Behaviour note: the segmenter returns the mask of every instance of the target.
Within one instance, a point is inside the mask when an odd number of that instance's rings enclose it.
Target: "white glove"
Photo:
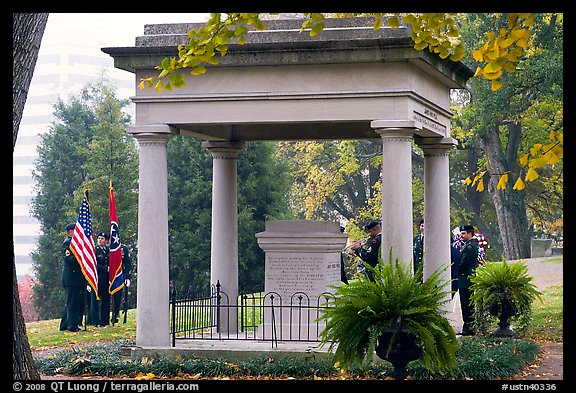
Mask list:
[[[91,292],[92,290],[90,286],[90,284],[89,286],[88,284],[86,288],[88,292]]]
[[[130,279],[126,279],[125,282],[126,287],[130,287]]]

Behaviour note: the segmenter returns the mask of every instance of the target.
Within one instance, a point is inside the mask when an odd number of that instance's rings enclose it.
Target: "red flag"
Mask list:
[[[84,196],[75,227],[73,233],[70,247],[78,262],[85,278],[90,286],[94,291],[97,299],[99,300],[98,293],[98,277],[96,267],[96,259],[94,242],[92,236],[92,229],[90,209],[88,201],[88,190],[84,190]]]
[[[113,187],[111,185],[109,189],[110,191],[109,199],[110,207],[110,221],[111,225],[110,236],[109,261],[109,293],[113,294],[124,287],[124,281],[122,265],[122,251],[117,218],[116,206]]]

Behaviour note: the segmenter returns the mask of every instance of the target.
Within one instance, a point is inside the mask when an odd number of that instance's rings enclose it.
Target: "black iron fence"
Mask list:
[[[321,333],[326,323],[317,320],[327,308],[332,306],[333,293],[325,292],[313,297],[301,291],[284,298],[276,292],[265,292],[240,293],[232,302],[227,293],[221,292],[219,283],[212,285],[209,291],[201,291],[189,292],[179,297],[174,289],[170,297],[172,346],[176,345],[176,340],[188,339],[225,340],[248,340],[271,341],[273,346],[279,341],[292,341],[319,342]]]

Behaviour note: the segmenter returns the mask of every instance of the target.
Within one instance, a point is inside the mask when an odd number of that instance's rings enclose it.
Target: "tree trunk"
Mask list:
[[[504,153],[503,151],[498,128],[482,136],[481,139],[485,153],[487,157],[491,175],[487,189],[491,196],[495,207],[503,246],[504,255],[507,260],[514,260],[530,257],[530,242],[528,218],[526,213],[525,192],[512,189],[509,183],[504,190],[497,190],[497,184],[501,175],[506,171],[510,171],[511,179],[515,173],[519,173],[520,169],[517,160],[518,143],[521,126],[517,124],[508,124],[509,131],[508,144]]]
[[[19,295],[15,264],[15,258],[13,252],[13,380],[39,380],[40,376],[32,355],[27,336],[25,322],[23,317]]]
[[[13,13],[13,151],[16,143],[19,126],[37,59],[42,39],[48,18],[48,13]],[[40,379],[39,373],[32,356],[20,303],[15,265],[14,242],[13,245],[13,380],[27,380]]]
[[[16,143],[19,126],[22,116],[23,111],[39,52],[41,43],[48,17],[48,13],[14,13],[13,16],[13,150]]]
[[[470,208],[474,215],[473,219],[471,221],[475,224],[479,224],[478,220],[481,216],[481,209],[485,194],[482,192],[477,192],[475,187],[466,187],[466,199],[468,202]],[[478,164],[480,155],[480,152],[478,148],[473,147],[467,151],[467,168],[478,168]]]

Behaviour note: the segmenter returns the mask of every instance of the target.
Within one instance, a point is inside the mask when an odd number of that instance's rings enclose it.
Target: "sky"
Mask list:
[[[135,37],[144,35],[144,24],[173,23],[195,23],[208,21],[209,13],[204,13],[50,13],[42,42],[52,42],[76,44],[83,42],[91,47],[94,42],[102,47],[107,46],[113,47],[134,46]],[[70,33],[74,26],[84,28],[76,30],[78,34]]]
[[[63,61],[56,70],[50,69],[36,70],[29,90],[41,98],[28,100],[24,110],[23,125],[27,115],[32,125],[20,127],[18,140],[15,149],[15,155],[26,159],[34,155],[35,147],[28,138],[41,130],[34,128],[32,123],[52,112],[51,106],[44,103],[39,104],[39,100],[53,94],[47,86],[52,86],[46,81],[55,80],[54,75],[60,73],[56,93],[65,100],[71,94],[78,94],[80,77],[90,77],[91,71],[95,80],[101,76],[102,68],[98,64],[108,64],[111,68],[114,62],[112,57],[100,49],[104,47],[133,47],[137,36],[144,36],[144,25],[164,23],[202,23],[208,20],[210,14],[178,13],[50,13],[41,44],[40,56],[45,55],[46,63],[49,67],[55,53],[60,54],[73,53],[75,59],[85,56],[92,58],[103,58],[103,63],[95,62],[93,66],[84,66],[74,76],[71,69],[76,63]],[[15,224],[14,233],[23,236],[38,234],[38,224]],[[106,76],[114,76],[122,81],[134,81],[134,75],[123,70],[113,69]],[[25,176],[32,172],[32,164],[19,164],[14,169],[13,176]],[[27,194],[31,185],[17,183],[14,196],[19,197]],[[28,254],[29,243],[15,243],[16,255]],[[129,98],[135,91],[124,89],[118,89],[118,98]],[[23,263],[17,265],[18,275],[27,273],[31,265]],[[15,204],[16,216],[21,217],[23,206]]]

